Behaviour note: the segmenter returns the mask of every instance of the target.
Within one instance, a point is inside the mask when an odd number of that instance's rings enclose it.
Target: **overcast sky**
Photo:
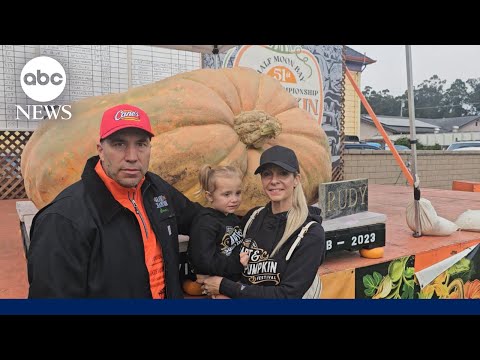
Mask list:
[[[436,74],[443,80],[447,80],[447,87],[456,79],[466,80],[470,78],[480,78],[480,45],[412,45],[412,63],[413,85],[416,86]],[[362,74],[361,89],[364,90],[365,86],[370,86],[377,91],[389,89],[392,96],[401,95],[407,88],[407,81],[405,45],[347,45],[355,50],[373,59],[377,62],[366,66]]]

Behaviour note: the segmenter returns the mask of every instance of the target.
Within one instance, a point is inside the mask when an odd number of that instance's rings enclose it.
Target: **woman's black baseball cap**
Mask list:
[[[298,160],[294,151],[289,148],[280,145],[276,145],[262,152],[260,159],[260,165],[255,171],[254,175],[262,172],[266,165],[270,164],[274,164],[290,172],[295,173],[299,173],[299,165]]]

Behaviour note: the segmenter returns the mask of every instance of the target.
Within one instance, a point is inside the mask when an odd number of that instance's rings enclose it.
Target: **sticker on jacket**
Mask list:
[[[153,198],[157,208],[160,209],[160,214],[164,213],[170,210],[168,208],[168,203],[165,196],[164,195],[160,195]]]
[[[226,230],[224,235],[221,241],[220,247],[220,251],[226,255],[230,256],[234,248],[242,243],[243,237],[242,231],[239,226],[231,227],[233,226],[226,226]]]

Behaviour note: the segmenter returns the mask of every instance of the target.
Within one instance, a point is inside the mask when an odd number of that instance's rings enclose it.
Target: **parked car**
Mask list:
[[[462,147],[460,148],[455,149],[452,151],[480,151],[480,147]]]
[[[382,150],[378,147],[367,143],[363,143],[359,142],[360,143],[345,143],[344,145],[344,149],[347,150],[351,149],[360,150]]]
[[[468,151],[472,150],[475,151],[480,151],[480,141],[474,141],[461,141],[453,143],[449,146],[448,145],[447,151],[459,151],[457,150]]]
[[[381,150],[382,149],[382,145],[380,143],[374,142],[367,142],[365,143],[373,146],[374,146],[379,149]]]
[[[409,151],[410,149],[410,148],[404,145],[400,145],[394,144],[395,149],[398,151]],[[390,150],[388,146],[389,145],[385,145],[385,150]]]

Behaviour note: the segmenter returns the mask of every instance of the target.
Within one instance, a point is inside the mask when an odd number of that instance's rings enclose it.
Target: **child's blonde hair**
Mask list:
[[[200,189],[196,192],[199,194],[203,192],[207,192],[214,193],[216,186],[216,182],[217,177],[227,177],[232,178],[236,176],[241,180],[243,179],[243,174],[241,170],[237,167],[232,165],[218,166],[212,166],[207,164],[202,166],[199,172],[198,179],[199,179]]]

